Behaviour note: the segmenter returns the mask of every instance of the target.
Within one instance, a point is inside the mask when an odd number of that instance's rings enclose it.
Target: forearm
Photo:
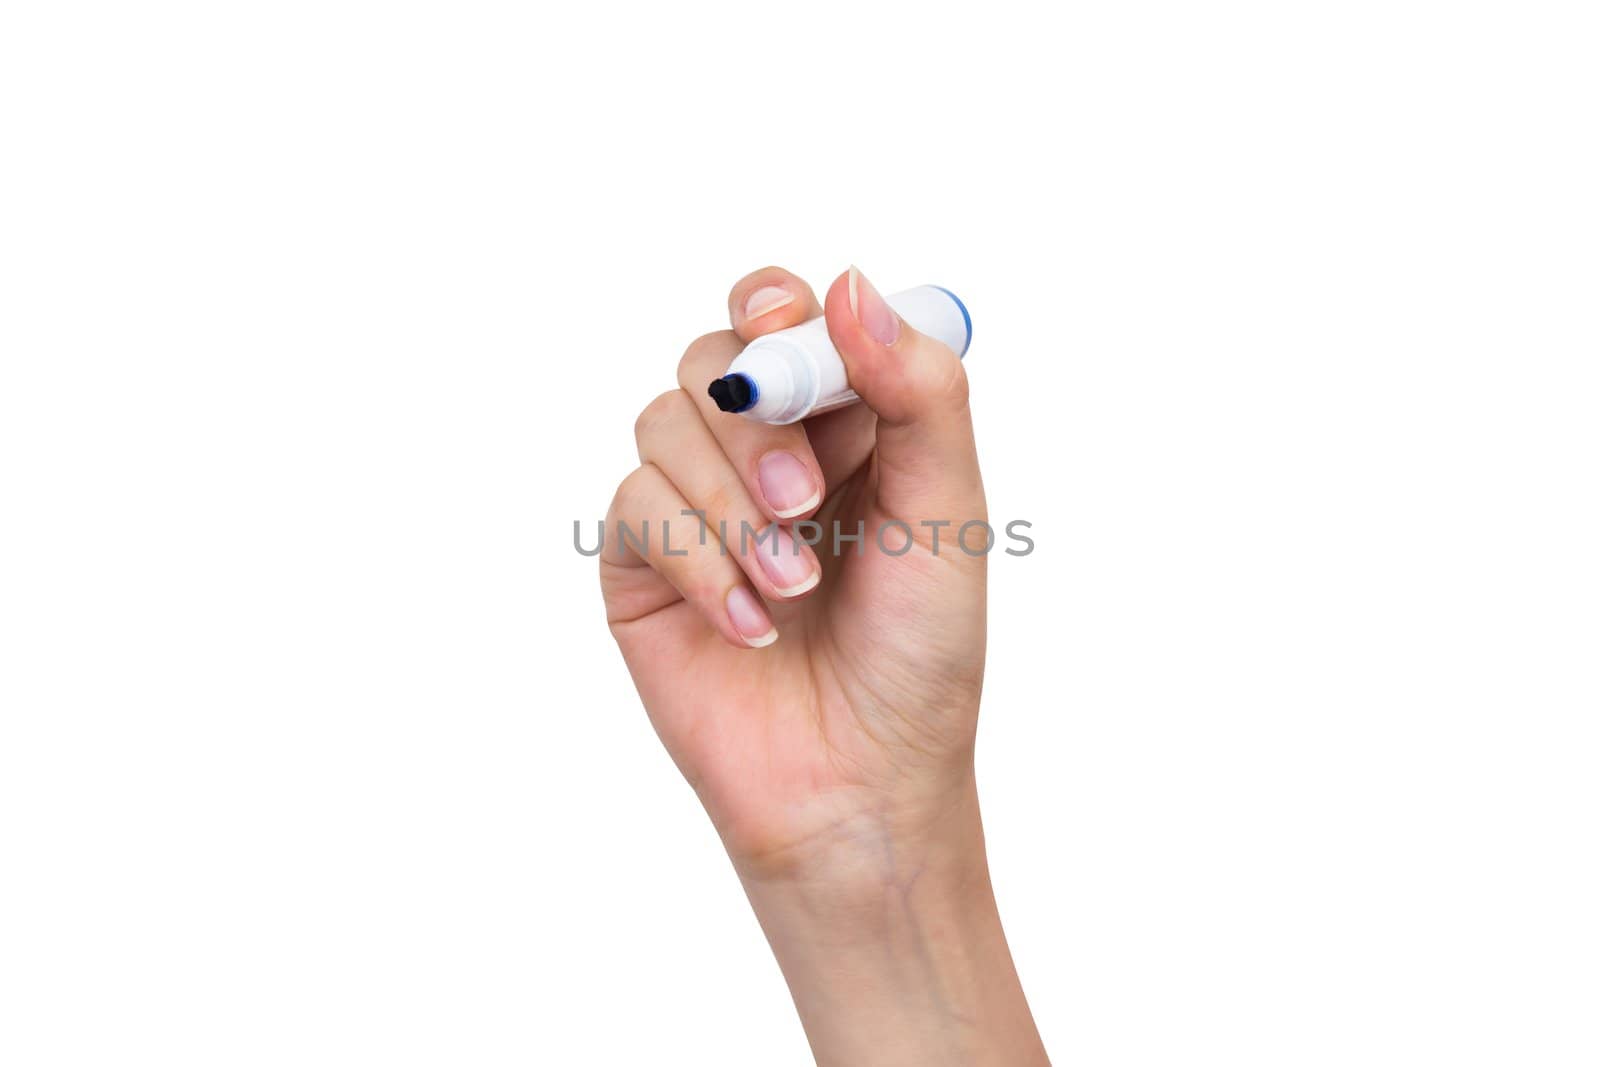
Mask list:
[[[859,853],[824,877],[744,878],[746,888],[787,981],[819,1064],[1046,1064],[1047,1060],[1006,944],[988,874],[975,792],[968,785],[934,834],[911,841],[864,831],[854,836]]]

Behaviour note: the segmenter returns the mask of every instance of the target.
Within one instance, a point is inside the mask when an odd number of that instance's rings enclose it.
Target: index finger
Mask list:
[[[786,524],[807,517],[818,508],[825,492],[825,478],[803,428],[798,425],[771,426],[722,412],[706,393],[707,384],[723,374],[743,343],[820,316],[822,308],[810,286],[789,271],[768,266],[745,276],[730,290],[728,305],[734,338],[721,334],[703,337],[687,350],[678,368],[679,385],[691,396],[717,441],[763,511],[771,518]]]
[[[766,267],[747,275],[734,285],[728,299],[730,323],[737,336],[746,343],[764,335],[808,321],[823,314],[822,307],[813,290],[807,283],[790,272],[778,267]]]
[[[736,335],[746,344],[762,336],[823,316],[823,307],[807,282],[779,267],[767,267],[745,276],[733,287],[728,300],[730,320]],[[820,480],[819,492],[826,492],[825,486],[840,484],[860,468],[872,451],[876,416],[866,404],[857,404],[804,422],[803,436],[809,445],[809,454],[801,454],[805,464],[814,466]],[[782,460],[768,466],[775,497],[784,494]],[[789,508],[774,508],[773,513],[786,520],[799,518],[817,505],[794,512],[792,499]],[[797,436],[792,429],[772,436],[794,440]],[[796,487],[801,483],[792,466],[786,468]],[[790,499],[799,493],[799,488],[787,490]],[[708,413],[714,427],[721,421]]]

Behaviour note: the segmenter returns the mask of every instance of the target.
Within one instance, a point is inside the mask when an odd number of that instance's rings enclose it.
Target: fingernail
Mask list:
[[[788,305],[794,301],[795,295],[780,286],[766,286],[757,289],[748,295],[744,304],[744,316],[747,320],[755,318]]]
[[[848,284],[849,301],[852,312],[865,331],[875,340],[884,345],[891,345],[898,339],[900,319],[868,280],[856,267],[850,266]]]
[[[779,637],[776,629],[758,600],[746,587],[738,586],[730,591],[725,600],[730,620],[741,638],[752,648],[766,647]]]
[[[775,451],[762,456],[758,464],[758,482],[764,498],[779,519],[790,518],[807,512],[819,503],[821,493],[810,471],[802,461],[789,452]]]
[[[752,541],[750,549],[758,558],[760,565],[780,597],[789,598],[799,596],[816,586],[820,579],[820,571],[813,555],[807,550],[801,549],[788,530],[775,525],[768,528],[759,539]]]

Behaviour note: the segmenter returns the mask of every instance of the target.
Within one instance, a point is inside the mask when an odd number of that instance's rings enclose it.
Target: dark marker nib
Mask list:
[[[715,380],[709,385],[708,392],[722,412],[738,413],[746,410],[755,403],[756,393],[752,382],[745,374],[733,373]]]

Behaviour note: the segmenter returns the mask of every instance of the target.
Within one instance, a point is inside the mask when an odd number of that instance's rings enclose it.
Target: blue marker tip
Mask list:
[[[708,393],[722,412],[740,413],[749,409],[756,403],[759,395],[756,383],[745,374],[736,372],[714,380],[708,388]]]

